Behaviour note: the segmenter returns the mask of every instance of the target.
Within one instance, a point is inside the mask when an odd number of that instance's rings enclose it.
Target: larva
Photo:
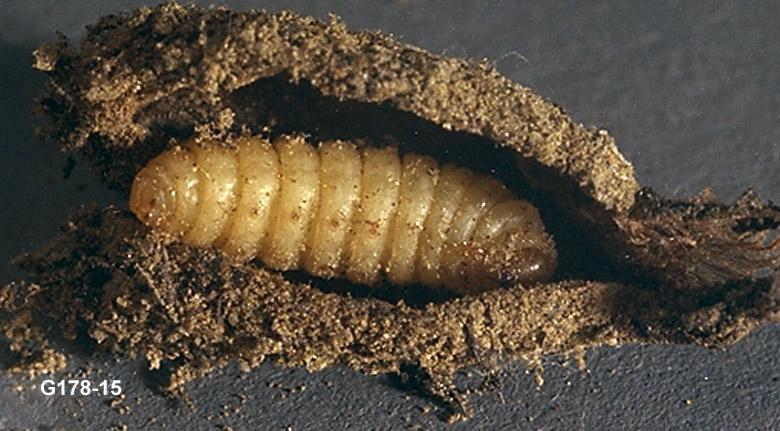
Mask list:
[[[557,256],[553,240],[546,231],[537,210],[529,202],[516,198],[495,178],[451,165],[440,167],[433,158],[412,154],[399,155],[395,147],[358,148],[353,143],[341,141],[322,142],[317,149],[300,137],[284,136],[272,143],[256,137],[238,139],[234,149],[192,143],[163,152],[137,173],[131,189],[130,208],[145,224],[181,237],[184,242],[199,246],[215,246],[239,261],[258,257],[266,266],[278,270],[301,269],[322,278],[343,277],[355,283],[372,285],[385,277],[398,286],[418,283],[431,287],[445,287],[461,293],[477,292],[498,286],[503,281],[532,282],[547,280],[555,269]]]

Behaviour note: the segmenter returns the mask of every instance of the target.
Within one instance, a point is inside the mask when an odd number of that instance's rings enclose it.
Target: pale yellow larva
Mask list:
[[[412,154],[399,155],[395,147],[357,148],[353,143],[341,141],[322,142],[317,149],[300,137],[284,136],[272,143],[257,137],[240,139],[233,150],[212,144],[180,146],[159,155],[137,174],[131,189],[130,209],[146,224],[181,237],[185,243],[200,246],[215,246],[237,261],[257,258],[274,270],[301,269],[322,278],[343,277],[355,283],[371,285],[385,278],[396,285],[421,284],[432,287],[442,286],[461,293],[474,293],[499,286],[503,282],[535,282],[550,279],[558,260],[554,244],[543,225],[538,212],[529,202],[514,197],[497,179],[448,164],[440,168],[433,158]]]

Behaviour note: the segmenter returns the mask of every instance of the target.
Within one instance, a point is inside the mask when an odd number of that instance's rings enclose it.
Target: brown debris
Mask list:
[[[305,81],[323,95],[342,100],[385,105],[412,114],[447,129],[480,135],[572,178],[584,193],[611,209],[629,209],[638,188],[632,167],[622,156],[605,130],[589,130],[571,120],[563,109],[545,101],[529,89],[506,79],[488,65],[434,55],[376,32],[349,32],[337,18],[327,24],[291,13],[238,12],[169,3],[153,9],[143,8],[131,14],[105,17],[92,27],[78,52],[67,46],[44,45],[36,54],[38,67],[53,78],[41,106],[54,122],[49,129],[50,136],[70,148],[78,148],[97,160],[109,182],[126,189],[129,185],[128,171],[116,173],[117,159],[102,159],[99,150],[109,150],[114,155],[152,137],[159,127],[206,125],[211,133],[223,132],[234,126],[235,111],[228,99],[231,92],[262,79],[285,73],[293,83]]]
[[[491,367],[491,361],[524,359],[532,361],[543,355],[580,351],[591,346],[631,343],[689,343],[711,346],[726,346],[747,334],[780,309],[769,280],[728,285],[706,296],[682,293],[668,288],[646,289],[613,283],[565,281],[528,288],[522,286],[415,308],[378,299],[354,298],[336,293],[325,293],[305,283],[290,283],[281,275],[256,266],[229,264],[218,251],[192,248],[149,231],[126,210],[93,208],[76,216],[70,228],[40,252],[23,258],[23,266],[32,270],[39,289],[30,290],[17,305],[0,304],[16,312],[45,311],[55,322],[82,324],[99,349],[129,356],[144,355],[152,368],[171,367],[167,390],[176,391],[185,383],[233,360],[252,368],[269,357],[286,366],[301,366],[313,371],[339,363],[369,373],[398,372],[409,365],[424,372],[429,390],[450,401],[458,399],[450,384],[454,374],[465,367]]]
[[[314,371],[338,363],[369,373],[395,372],[424,384],[428,391],[452,403],[456,413],[467,412],[464,395],[452,385],[454,374],[467,367],[496,368],[501,361],[523,359],[533,362],[543,355],[576,353],[593,346],[629,343],[686,343],[724,347],[780,314],[778,291],[770,275],[760,278],[760,270],[776,270],[780,243],[769,243],[780,222],[780,209],[748,195],[730,207],[704,195],[689,202],[670,202],[640,188],[629,165],[606,132],[575,125],[562,109],[501,76],[488,65],[436,56],[373,32],[351,33],[335,18],[329,25],[290,13],[236,12],[170,4],[101,19],[90,31],[79,50],[63,42],[38,49],[36,66],[53,78],[41,100],[41,111],[50,120],[45,134],[90,160],[110,185],[126,192],[136,170],[173,141],[195,136],[302,133],[320,140],[332,138],[391,142],[444,161],[458,161],[475,170],[494,172],[508,187],[534,201],[555,237],[561,258],[557,281],[535,286],[515,286],[461,299],[390,288],[371,291],[270,271],[257,264],[229,264],[217,250],[192,248],[145,228],[124,208],[92,208],[75,215],[62,234],[40,251],[19,260],[31,273],[29,282],[8,284],[0,292],[0,307],[13,312],[6,331],[23,360],[42,353],[18,342],[35,330],[44,344],[46,331],[24,315],[46,314],[69,339],[85,333],[100,350],[128,356],[141,355],[168,374],[167,390],[180,391],[183,384],[233,360],[248,369],[269,358],[285,366],[302,366]]]
[[[683,289],[707,288],[729,280],[742,280],[754,278],[760,269],[780,269],[780,237],[776,234],[780,223],[780,207],[761,201],[752,190],[746,191],[734,204],[726,205],[717,201],[710,191],[706,190],[689,202],[677,202],[661,198],[651,190],[645,189],[640,193],[636,204],[629,215],[622,215],[615,218],[623,245],[614,247],[628,254],[627,264],[639,267],[645,275]]]

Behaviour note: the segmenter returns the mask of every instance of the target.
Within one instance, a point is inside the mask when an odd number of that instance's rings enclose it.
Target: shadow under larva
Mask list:
[[[285,366],[300,366],[312,371],[339,364],[367,373],[404,373],[415,376],[430,394],[446,401],[450,414],[468,415],[467,396],[452,383],[458,371],[471,367],[495,370],[502,360],[538,360],[542,355],[580,353],[593,346],[629,343],[687,343],[713,347],[728,346],[780,314],[772,277],[780,260],[780,242],[767,242],[780,226],[780,208],[749,193],[730,205],[705,194],[686,200],[668,200],[641,186],[609,133],[573,122],[563,109],[502,76],[488,64],[433,55],[375,32],[351,32],[338,20],[326,23],[292,13],[242,12],[168,4],[102,19],[88,31],[87,42],[78,49],[64,41],[42,46],[36,53],[36,66],[52,79],[40,100],[40,110],[49,122],[45,136],[86,158],[107,183],[133,202],[130,207],[156,228],[150,228],[124,207],[90,208],[78,213],[49,245],[21,260],[31,277],[4,287],[0,302],[13,313],[6,327],[25,335],[34,326],[39,351],[24,351],[28,369],[52,370],[64,363],[40,359],[57,357],[32,315],[42,312],[63,326],[65,332],[95,340],[97,349],[146,358],[151,368],[171,368],[168,391],[181,391],[185,383],[233,360],[250,369],[270,358]],[[531,248],[543,253],[541,277],[525,280],[503,267],[491,281],[502,286],[475,294],[420,301],[416,290],[386,297],[362,295],[359,285],[337,289],[349,259],[330,260],[317,280],[282,270],[306,266],[306,246],[298,254],[272,251],[265,265],[230,257],[220,245],[241,254],[264,239],[236,248],[231,230],[213,228],[230,220],[218,205],[200,225],[197,206],[156,208],[149,197],[165,187],[132,188],[133,180],[154,158],[188,151],[224,151],[225,166],[236,165],[240,138],[268,136],[270,142],[305,136],[308,147],[338,140],[355,145],[355,152],[397,145],[399,155],[415,154],[435,161],[441,173],[449,163],[500,182],[512,195],[532,203],[544,228],[526,236],[537,242]],[[270,244],[304,246],[313,236],[301,229]],[[375,254],[374,261],[356,280],[382,278]],[[275,233],[294,226],[294,207]],[[401,158],[391,160],[396,177],[402,179]],[[455,266],[446,273],[459,276],[473,268]],[[319,195],[312,185],[291,196]],[[388,235],[373,245],[393,249]],[[227,209],[252,213],[251,207],[229,205]],[[384,271],[391,277],[408,277],[407,272]],[[507,269],[529,269],[528,260]],[[175,235],[161,234],[166,223]],[[453,263],[466,263],[456,252]],[[329,250],[345,251],[344,243]]]

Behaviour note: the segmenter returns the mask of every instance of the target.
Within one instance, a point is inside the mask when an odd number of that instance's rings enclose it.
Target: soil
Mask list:
[[[42,133],[90,161],[108,185],[126,193],[136,170],[157,153],[183,139],[258,134],[302,133],[319,140],[334,138],[392,142],[408,149],[498,176],[511,190],[534,201],[556,240],[561,259],[554,281],[537,285],[517,285],[468,297],[389,286],[371,289],[268,270],[258,263],[232,264],[218,250],[193,248],[145,227],[125,207],[90,208],[73,215],[61,234],[39,251],[18,259],[30,276],[0,289],[0,306],[9,311],[3,326],[13,357],[6,368],[35,374],[63,368],[68,357],[50,342],[55,333],[86,341],[94,351],[146,359],[168,392],[177,394],[186,382],[236,360],[247,369],[268,361],[315,370],[339,363],[367,373],[398,373],[405,383],[445,402],[454,419],[468,416],[468,394],[486,389],[504,361],[526,360],[533,366],[545,355],[562,354],[576,358],[589,347],[630,343],[689,343],[718,348],[733,343],[766,322],[780,319],[779,241],[771,242],[780,224],[780,208],[747,193],[733,205],[724,205],[705,193],[690,201],[670,201],[641,186],[608,133],[574,123],[563,110],[497,73],[490,65],[436,56],[374,32],[350,32],[337,19],[328,24],[290,13],[236,12],[170,3],[100,20],[77,50],[65,41],[38,49],[36,67],[52,77],[40,101],[40,111],[49,121]],[[455,383],[458,372],[469,367],[483,369],[485,380],[470,388]]]

